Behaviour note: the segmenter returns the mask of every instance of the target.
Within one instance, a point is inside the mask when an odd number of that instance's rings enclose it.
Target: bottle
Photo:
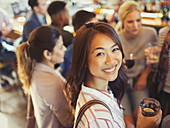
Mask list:
[[[106,15],[104,15],[103,22],[108,23],[108,20],[106,19]]]
[[[147,10],[147,12],[152,12],[151,5],[151,1],[149,0],[147,0],[146,6]]]
[[[168,17],[168,10],[166,6],[165,2],[164,2],[160,10],[160,11],[163,15],[162,19],[163,23],[165,23]]]
[[[158,14],[160,11],[160,9],[159,0],[156,0],[155,3],[155,10]]]

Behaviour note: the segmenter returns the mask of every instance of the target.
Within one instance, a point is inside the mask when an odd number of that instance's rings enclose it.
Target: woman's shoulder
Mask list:
[[[55,89],[53,90],[57,90],[58,88],[62,88],[65,83],[64,79],[62,79],[60,75],[58,74],[60,73],[56,73],[54,69],[54,71],[50,69],[46,68],[48,69],[42,68],[39,66],[38,70],[35,69],[32,76],[32,83],[36,84],[37,90],[46,91],[47,89],[51,90]]]
[[[156,32],[156,29],[152,27],[147,26],[143,26],[143,30],[145,33]]]
[[[96,104],[92,106],[85,112],[84,116],[85,115],[87,115],[82,117],[82,121],[84,122],[86,126],[95,127],[99,127],[97,126],[108,128],[115,126],[116,127],[123,126],[124,123],[122,122],[123,121],[118,119],[116,113],[115,115],[111,115],[110,111],[109,110],[109,109],[104,106],[100,104]]]

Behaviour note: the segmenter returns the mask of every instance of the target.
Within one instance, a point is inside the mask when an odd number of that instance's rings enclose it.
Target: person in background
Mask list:
[[[64,1],[53,1],[49,6],[47,10],[49,15],[50,15],[51,19],[51,21],[52,23],[50,24],[58,28],[61,33],[61,34],[63,38],[64,44],[67,48],[72,42],[73,36],[73,34],[69,32],[64,30],[63,27],[67,25],[69,25],[69,18],[70,18],[66,4]]]
[[[149,43],[156,42],[157,40],[157,33],[155,29],[150,27],[146,27],[142,26],[141,19],[141,13],[140,8],[137,2],[133,1],[127,1],[122,4],[119,9],[119,21],[118,25],[120,25],[119,37],[125,54],[125,58],[129,58],[128,57],[132,52],[135,57],[135,63],[133,67],[129,69],[126,69],[126,74],[128,77],[128,85],[127,90],[124,97],[123,98],[121,103],[125,109],[124,112],[124,117],[126,125],[127,128],[133,128],[135,127],[135,123],[133,115],[135,110],[138,106],[141,100],[147,97],[148,97],[148,91],[146,87],[147,80],[147,76],[149,72],[150,67],[147,65],[145,56],[144,49],[148,47]]]
[[[46,18],[46,16],[45,16],[47,12],[47,5],[46,0],[28,0],[28,3],[32,10],[32,14],[29,16],[24,24],[23,29],[23,31],[21,43],[22,43],[28,40],[30,33],[36,28],[47,23]]]
[[[64,53],[66,49],[63,43],[62,37],[58,30],[51,26],[40,26],[32,31],[29,38],[27,42],[25,42],[19,46],[16,52],[18,64],[18,69],[19,77],[22,83],[25,90],[30,92],[32,99],[34,108],[34,112],[38,128],[72,128],[72,123],[73,117],[71,111],[68,106],[65,96],[63,92],[63,88],[65,84],[65,80],[60,73],[60,72],[54,69],[54,65],[57,63],[60,63],[64,61]]]
[[[6,11],[1,8],[0,9],[0,30],[2,34],[1,36],[6,36],[8,33],[12,31],[13,27],[13,26],[8,17],[8,15]]]
[[[73,15],[72,19],[72,23],[74,28],[75,35],[77,31],[82,25],[83,25],[88,22],[97,22],[96,15],[95,13],[86,11],[85,10],[81,10],[77,12]],[[72,50],[73,46],[74,38],[73,39],[72,44],[71,44],[68,46],[64,56],[64,61],[65,62],[61,63],[60,67],[61,65],[61,71],[63,76],[66,78],[66,76],[71,64],[72,54]]]
[[[77,118],[80,108],[86,103],[91,100],[96,99],[102,101],[109,107],[110,111],[104,106],[99,104],[91,106],[83,115],[79,123],[78,122],[78,127],[85,128],[109,128],[118,127],[125,128],[125,125],[123,117],[123,111],[120,103],[126,89],[127,82],[127,78],[124,72],[122,63],[124,56],[123,50],[118,36],[114,29],[107,23],[102,23],[98,22],[96,23],[89,23],[82,26],[77,32],[74,43],[73,47],[72,60],[70,69],[70,73],[68,75],[67,82],[65,90],[70,104],[75,112],[75,123]],[[149,128],[147,127],[153,128],[159,125],[162,111],[159,112],[159,114],[153,117],[144,117],[141,113],[141,109],[140,107],[138,114],[137,128]]]
[[[163,113],[163,117],[164,117],[170,114],[170,78],[169,80],[170,76],[170,26],[166,26],[166,27],[161,28],[159,32],[158,40],[158,44],[161,49],[158,65],[158,68],[157,66],[153,75],[153,78],[151,78],[150,96],[158,99],[161,104],[161,106]],[[146,50],[145,53],[147,57],[147,59],[150,58],[150,55],[148,50]],[[152,64],[151,62],[150,64]]]
[[[4,37],[8,35],[13,29],[13,27],[12,23],[11,23],[9,18],[8,18],[9,16],[6,11],[1,8],[0,9],[0,83],[2,87],[5,91],[10,91],[12,88],[12,86],[10,86],[9,79],[14,80],[14,78],[12,74],[12,73],[14,70],[11,64],[12,60],[15,64],[16,57],[15,54],[16,53],[12,51],[8,51],[7,47],[4,46],[3,43],[12,47],[13,47],[11,43],[14,43],[10,41],[10,42],[5,39]],[[7,61],[11,63],[6,63],[4,62],[8,62]]]
[[[158,66],[158,70],[160,70],[159,76],[156,77],[161,78],[160,83],[158,87],[158,100],[160,101],[163,112],[163,117],[170,115],[170,78],[169,80],[170,76],[170,26],[167,26],[159,30],[158,44],[159,43],[162,50],[160,54],[160,58]]]
[[[164,117],[162,123],[161,128],[169,128],[170,126],[170,115],[168,115]]]

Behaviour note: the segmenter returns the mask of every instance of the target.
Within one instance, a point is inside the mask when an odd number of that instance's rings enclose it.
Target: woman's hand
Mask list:
[[[139,90],[141,90],[145,88],[147,84],[147,77],[150,70],[150,65],[147,65],[145,69],[140,76],[137,81],[135,85],[134,84],[134,89]]]
[[[152,117],[147,117],[142,115],[142,112],[141,107],[139,107],[138,112],[137,120],[137,124],[136,128],[157,128],[159,125],[161,121],[162,115],[162,110],[160,110],[158,114]]]

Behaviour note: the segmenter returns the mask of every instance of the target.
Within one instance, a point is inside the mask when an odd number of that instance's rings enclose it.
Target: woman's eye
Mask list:
[[[111,51],[113,52],[119,50],[119,48],[115,48]]]
[[[142,20],[138,19],[137,22],[140,22]]]
[[[96,56],[100,56],[105,54],[101,52],[99,53],[97,53]]]
[[[133,21],[128,21],[128,23],[133,23]]]

